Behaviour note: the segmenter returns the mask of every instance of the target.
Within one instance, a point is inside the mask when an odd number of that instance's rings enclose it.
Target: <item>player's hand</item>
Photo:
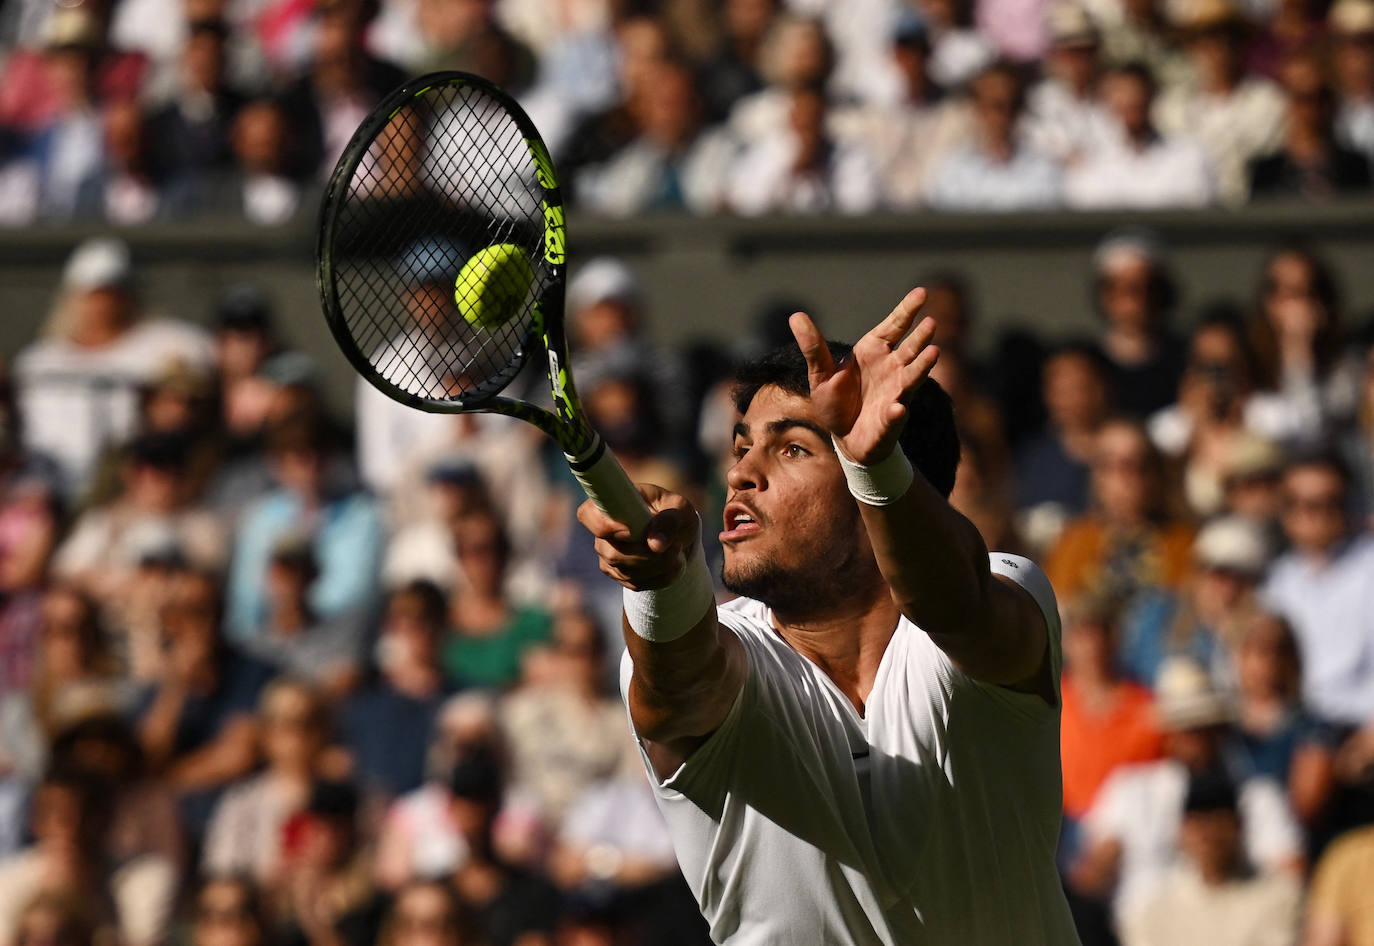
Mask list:
[[[589,499],[578,508],[577,518],[596,539],[595,546],[601,571],[628,589],[636,591],[657,589],[666,586],[679,576],[700,537],[700,520],[696,511],[683,496],[649,484],[635,484],[653,514],[640,540],[633,540],[628,526],[611,518]]]
[[[891,455],[906,421],[908,398],[929,374],[938,359],[938,348],[930,344],[936,328],[933,318],[925,318],[911,330],[926,297],[925,290],[918,287],[906,295],[889,316],[859,340],[848,359],[836,367],[825,340],[808,315],[798,312],[791,317],[790,327],[808,366],[811,399],[822,423],[850,459],[863,464],[875,463]]]

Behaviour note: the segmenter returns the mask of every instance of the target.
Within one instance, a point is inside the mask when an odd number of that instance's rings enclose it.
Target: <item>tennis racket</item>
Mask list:
[[[533,424],[555,440],[590,499],[639,537],[652,514],[628,477],[586,419],[570,373],[563,319],[566,259],[565,213],[553,164],[536,128],[516,102],[489,81],[466,73],[442,72],[416,78],[396,90],[375,107],[353,135],[330,177],[322,204],[317,253],[318,287],[329,328],[346,356],[365,379],[394,400],[433,413],[494,412]],[[546,364],[553,411],[503,393],[533,356]]]

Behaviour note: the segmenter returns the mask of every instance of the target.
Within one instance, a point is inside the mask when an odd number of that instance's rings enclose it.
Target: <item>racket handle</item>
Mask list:
[[[567,457],[571,469],[590,499],[607,515],[628,527],[633,537],[637,539],[642,535],[653,514],[620,464],[598,435],[591,449],[582,459]]]

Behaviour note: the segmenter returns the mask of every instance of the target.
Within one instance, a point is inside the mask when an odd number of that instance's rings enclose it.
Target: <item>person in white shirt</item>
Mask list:
[[[1025,143],[1019,126],[1025,105],[1021,78],[1014,67],[1001,63],[991,66],[969,84],[975,124],[974,142],[950,153],[933,170],[926,197],[928,205],[938,210],[1003,212],[1054,208],[1062,202],[1062,175],[1055,162]]]
[[[137,417],[137,390],[176,364],[209,373],[215,355],[209,334],[187,323],[168,319],[142,318],[132,283],[133,274],[130,250],[121,240],[101,238],[85,241],[74,250],[63,272],[61,294],[45,337],[21,351],[14,365],[26,448],[52,456],[62,471],[64,492],[74,495],[84,488],[104,447],[126,440],[133,432]]]
[[[917,320],[925,292],[917,288],[853,347],[826,342],[804,313],[790,319],[796,342],[741,370],[723,533],[725,585],[742,597],[717,608],[703,554],[697,513],[684,498],[655,486],[638,486],[654,513],[641,540],[588,502],[578,516],[594,536],[602,570],[624,586],[626,654],[621,687],[635,735],[681,867],[718,944],[1077,944],[1054,861],[1060,818],[1059,720],[1060,624],[1053,592],[1040,569],[1027,558],[988,552],[974,526],[948,504],[959,451],[949,396],[927,376],[937,357],[934,319]]]
[[[1116,126],[1082,155],[1082,160],[1067,171],[1065,186],[1066,203],[1077,209],[1091,209],[1204,207],[1216,200],[1216,185],[1209,161],[1201,146],[1187,136],[1160,136],[1150,117],[1155,93],[1154,80],[1147,67],[1136,63],[1112,68],[1103,78],[1101,96]]]
[[[1225,770],[1223,743],[1233,711],[1201,665],[1189,657],[1175,656],[1163,663],[1156,685],[1156,713],[1165,737],[1165,759],[1118,768],[1102,786],[1092,807],[1082,821],[1082,849],[1067,873],[1068,882],[1079,894],[1090,897],[1110,896],[1118,932],[1134,928],[1181,855],[1180,834],[1190,778]],[[1302,861],[1302,837],[1280,786],[1269,778],[1253,777],[1238,784],[1236,801],[1245,829],[1241,843],[1248,861],[1257,869],[1268,873],[1297,871]]]
[[[1101,70],[1099,33],[1086,11],[1075,3],[1058,3],[1050,8],[1048,18],[1052,42],[1046,60],[1046,76],[1033,86],[1027,95],[1027,139],[1038,150],[1062,163],[1071,164],[1111,135],[1112,123],[1097,94]]]

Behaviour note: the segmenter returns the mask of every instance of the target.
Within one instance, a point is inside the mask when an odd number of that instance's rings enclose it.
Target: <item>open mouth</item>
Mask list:
[[[743,539],[760,532],[762,527],[755,514],[750,510],[741,504],[734,503],[727,505],[724,514],[724,529],[719,536],[720,542],[728,542]]]

